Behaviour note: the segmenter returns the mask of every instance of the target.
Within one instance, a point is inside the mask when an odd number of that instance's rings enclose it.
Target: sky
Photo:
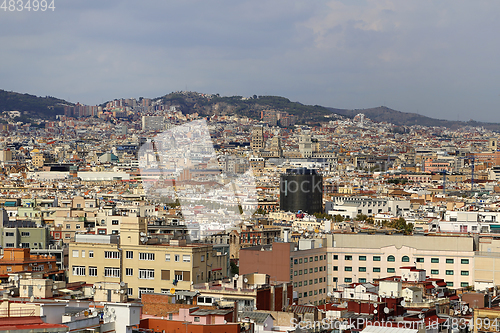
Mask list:
[[[404,112],[411,112],[442,119],[500,122],[500,37],[500,1],[464,0],[344,0],[323,1],[319,0],[141,0],[54,0],[55,9],[44,11],[12,11],[0,9],[0,89],[44,96],[48,95],[84,104],[95,105],[115,98],[146,97],[155,98],[174,91],[185,90],[229,96],[278,95],[306,104],[352,109],[386,106]]]

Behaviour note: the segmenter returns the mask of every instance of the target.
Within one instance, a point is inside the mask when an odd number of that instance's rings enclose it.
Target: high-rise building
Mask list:
[[[285,174],[282,174],[280,178],[280,209],[284,211],[290,211],[292,212],[300,210],[309,214],[312,214],[323,211],[322,201],[323,189],[323,181],[322,176],[314,169],[301,168],[297,169],[287,169]]]
[[[257,126],[252,129],[251,136],[252,134],[251,143],[251,148],[254,150],[259,150],[263,149],[265,144],[264,141],[264,136],[263,127],[261,126]]]

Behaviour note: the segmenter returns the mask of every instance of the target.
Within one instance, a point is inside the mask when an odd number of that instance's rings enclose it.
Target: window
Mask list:
[[[91,249],[88,254],[89,254],[89,258],[94,258],[94,253]]]
[[[345,260],[352,260],[352,256],[350,255],[346,255],[345,258]]]
[[[453,287],[453,282],[446,282],[448,288],[449,287]]]
[[[461,264],[469,264],[469,259],[461,259]]]
[[[408,256],[403,256],[402,258],[402,262],[409,262],[410,260]]]
[[[352,267],[350,267],[346,266],[345,269],[345,271],[352,271]]]
[[[468,282],[461,282],[461,287],[468,287],[469,286]]]
[[[89,267],[89,276],[92,276],[96,277],[97,275],[97,267]]]
[[[170,254],[165,254],[165,261],[170,261]]]
[[[302,287],[302,281],[299,281],[298,286],[301,287]]]
[[[119,225],[119,221],[117,220],[112,220],[112,225]]]
[[[24,237],[29,237],[30,236],[30,232],[21,232],[21,236]]]
[[[74,277],[75,276],[85,276],[85,266],[73,266],[72,268]]]
[[[446,259],[446,264],[453,264],[454,263],[454,259]]]
[[[431,269],[431,275],[438,275],[439,274],[439,270],[437,270],[433,269],[432,271]]]
[[[338,271],[338,266],[333,266],[333,271]]]
[[[120,257],[120,255],[118,251],[105,251],[104,255],[105,259],[119,259]]]
[[[323,255],[320,255],[319,258],[319,260],[323,260]]]
[[[338,260],[338,255],[333,255],[333,260]]]
[[[66,224],[66,229],[71,229],[71,225],[70,224]]]
[[[317,284],[318,283],[318,279],[314,279],[314,283]]]
[[[203,255],[201,255],[201,262],[204,262],[205,260],[205,256]]]
[[[308,258],[304,258],[304,263],[307,263],[308,262]]]
[[[294,259],[294,264],[298,264],[298,259]]]
[[[127,294],[128,296],[132,296],[133,292],[133,289],[131,288],[127,288]]]
[[[313,257],[312,256],[309,258],[309,262],[312,262],[313,261]]]
[[[14,243],[6,243],[6,247],[9,248],[14,248]]]
[[[359,267],[359,272],[366,272],[366,267]]]
[[[446,270],[446,275],[454,275],[454,271],[452,270]]]
[[[144,293],[154,293],[154,288],[143,288],[139,287],[138,290],[139,294],[139,298],[141,298],[141,295]]]
[[[154,261],[155,259],[155,254],[153,253],[141,253],[140,251],[139,256],[139,260],[143,260]]]
[[[395,268],[387,268],[387,272],[390,273],[395,273]]]
[[[294,282],[293,285],[294,288],[297,288],[298,284],[297,286],[297,282]]]
[[[439,263],[439,258],[431,258],[431,263]]]
[[[320,266],[319,269],[320,272],[324,271],[323,270],[323,266]]]
[[[299,293],[298,296],[300,298],[302,298],[302,293]]]
[[[395,262],[395,257],[392,255],[391,255],[387,257],[387,261],[390,262]]]
[[[72,256],[75,258],[79,257],[79,251],[77,250],[73,250],[72,252]]]
[[[469,271],[461,271],[461,275],[464,276],[468,276],[469,275]]]
[[[115,277],[119,278],[120,276],[120,269],[115,267],[105,267],[104,277]]]
[[[194,322],[200,322],[200,317],[195,316],[194,318]]]
[[[309,285],[312,285],[313,281],[311,278],[309,281]]]
[[[76,224],[75,229],[79,230],[80,228],[81,230],[81,225],[80,224]]]
[[[314,273],[313,272],[313,268],[310,268],[309,271],[310,274]]]
[[[305,280],[304,282],[304,286],[307,286],[307,282],[309,281]]]
[[[29,248],[30,247],[30,243],[29,242],[23,243],[25,242],[21,243],[21,248]]]
[[[374,267],[373,270],[373,272],[381,272],[381,271],[380,267]]]
[[[302,264],[302,260],[303,261],[301,257],[299,260],[299,264]]]
[[[65,239],[70,239],[71,237],[71,235],[67,233],[65,235]]]
[[[133,276],[133,268],[126,268],[125,271],[126,272],[126,276]]]
[[[139,269],[139,279],[154,279],[154,269]]]
[[[352,278],[344,278],[344,282],[348,283],[352,283]]]
[[[174,260],[175,262],[179,262],[180,260],[180,255],[174,255]]]
[[[318,272],[318,267],[315,267],[314,270],[314,272]]]
[[[366,283],[367,279],[366,281],[366,278],[359,278],[359,283]]]
[[[379,256],[373,256],[373,261],[381,261],[381,257]]]
[[[296,276],[297,276],[298,272],[296,271],[295,270],[293,275]]]
[[[126,259],[133,259],[133,251],[126,251]]]
[[[85,258],[85,250],[82,250],[82,258]]]
[[[183,255],[183,262],[190,262],[191,257],[189,256],[191,255]]]
[[[7,237],[14,236],[14,232],[6,232],[5,234]]]
[[[366,261],[366,256],[359,256],[359,261]]]
[[[416,258],[416,262],[419,263],[424,263],[424,258],[419,257],[421,258]]]
[[[302,270],[299,270],[299,275],[302,275]]]
[[[170,270],[161,270],[161,280],[170,280]]]

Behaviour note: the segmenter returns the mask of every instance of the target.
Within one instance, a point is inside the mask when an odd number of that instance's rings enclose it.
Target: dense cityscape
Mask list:
[[[234,110],[219,113],[220,104],[212,105],[208,115],[164,99],[130,98],[110,101],[101,105],[63,105],[64,112],[53,117],[27,121],[24,111],[4,111],[0,116],[0,212],[1,226],[0,287],[3,297],[0,306],[0,330],[12,332],[339,332],[378,333],[381,325],[387,333],[488,332],[498,331],[500,268],[500,156],[498,133],[482,127],[463,126],[457,129],[416,125],[404,126],[372,120],[361,112],[352,118],[333,113],[305,121],[302,115],[283,108],[262,107],[255,117]],[[178,92],[183,95],[209,101],[216,95]]]

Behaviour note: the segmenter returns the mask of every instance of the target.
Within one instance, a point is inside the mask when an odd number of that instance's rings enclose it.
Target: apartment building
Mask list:
[[[29,272],[40,272],[44,274],[44,277],[55,277],[58,279],[64,276],[64,271],[60,271],[56,263],[56,259],[54,256],[42,255],[31,255],[29,248],[8,248],[3,250],[3,255],[0,259],[0,275],[5,275],[10,273]]]
[[[316,305],[323,304],[327,296],[327,249],[325,239],[307,239],[299,241],[298,249],[291,252],[291,279],[293,282],[294,291],[297,292],[298,304],[312,304]]]
[[[443,279],[449,288],[457,288],[471,286],[474,282],[474,267],[475,255],[472,237],[422,236],[351,234],[335,234],[329,252],[328,264],[329,280],[329,290],[336,289],[340,284],[357,282],[362,283],[389,276],[402,276],[402,267],[415,266],[419,269],[424,269],[431,278]]]
[[[117,235],[76,235],[76,241],[69,244],[69,282],[84,281],[88,283],[107,282],[124,282],[128,284],[128,296],[134,298],[140,298],[142,293],[169,293],[171,289],[189,291],[192,283],[201,283],[221,279],[227,275],[227,255],[216,252],[211,244],[186,244],[185,240],[170,240],[170,244],[154,243],[154,239],[148,241],[146,234],[146,225],[144,220],[137,220],[124,222],[121,227],[121,234],[119,239]]]

